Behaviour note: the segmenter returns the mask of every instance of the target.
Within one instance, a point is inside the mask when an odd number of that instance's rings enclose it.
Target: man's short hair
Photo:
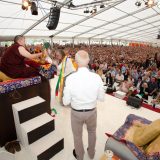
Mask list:
[[[87,52],[83,50],[78,51],[75,55],[75,60],[77,63],[78,64],[85,66],[87,66],[90,60],[89,56]],[[78,54],[81,52],[85,53],[85,57],[82,57]]]
[[[21,35],[17,35],[16,37],[15,35],[14,42],[17,43],[19,39],[23,38],[25,37]]]

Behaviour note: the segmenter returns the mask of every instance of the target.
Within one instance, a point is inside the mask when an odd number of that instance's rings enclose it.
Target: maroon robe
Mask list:
[[[6,74],[8,76],[12,78],[25,78],[38,75],[38,71],[34,68],[30,67],[26,67],[24,60],[26,58],[24,57],[20,54],[18,48],[22,45],[20,45],[17,43],[14,44],[7,49],[2,57],[0,66],[0,70]]]

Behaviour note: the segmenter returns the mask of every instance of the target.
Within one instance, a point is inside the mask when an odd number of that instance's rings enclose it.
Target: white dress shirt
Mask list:
[[[120,74],[122,75],[117,74],[116,76],[116,80],[119,81],[123,81],[124,79],[124,75]]]
[[[89,71],[86,67],[81,67],[83,68],[79,68],[78,71],[70,75],[66,78],[65,85],[63,93],[63,103],[64,105],[68,105],[71,103],[72,108],[76,109],[77,110],[88,109],[92,109],[96,107],[97,101],[98,100],[103,101],[104,99],[104,94],[105,96],[102,79],[101,80],[100,76],[94,73]]]

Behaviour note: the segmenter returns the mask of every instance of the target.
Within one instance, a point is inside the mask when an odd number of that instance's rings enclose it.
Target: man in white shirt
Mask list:
[[[124,81],[124,76],[121,72],[120,70],[119,72],[116,76],[116,82],[118,83],[122,83],[120,82]]]
[[[74,145],[75,149],[73,151],[73,155],[79,160],[83,160],[84,154],[84,150],[82,138],[83,127],[83,123],[87,125],[88,135],[88,154],[91,159],[93,159],[95,154],[96,135],[97,117],[97,112],[96,108],[97,100],[103,101],[105,93],[104,94],[103,84],[102,80],[99,75],[89,71],[87,67],[89,62],[89,57],[88,53],[82,50],[76,53],[75,58],[76,61],[78,65],[78,71],[68,76],[66,79],[64,90],[63,95],[64,93],[63,100],[63,105],[67,105],[71,103],[72,108],[71,113],[71,123],[74,140]]]

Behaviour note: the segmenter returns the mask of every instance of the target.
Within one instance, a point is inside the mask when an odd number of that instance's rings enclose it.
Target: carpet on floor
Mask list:
[[[160,113],[160,109],[158,108],[153,108],[152,105],[146,104],[147,103],[142,103],[142,107],[146,108],[147,109],[151,110],[155,112]],[[106,93],[109,95],[114,96],[116,99],[117,97],[116,98],[113,93],[108,93],[110,94]],[[127,101],[127,97],[126,97],[124,98],[123,99],[123,100]]]

